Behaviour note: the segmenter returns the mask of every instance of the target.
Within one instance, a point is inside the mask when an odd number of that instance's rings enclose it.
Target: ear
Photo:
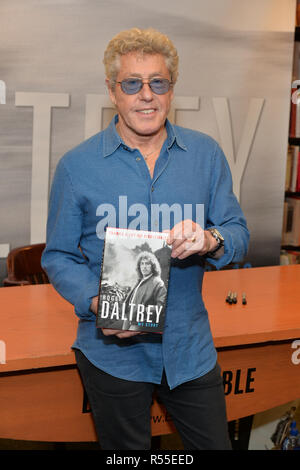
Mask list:
[[[107,77],[105,81],[107,86],[107,87],[110,98],[113,104],[116,106],[116,100],[115,93],[112,89],[111,84],[108,78]]]

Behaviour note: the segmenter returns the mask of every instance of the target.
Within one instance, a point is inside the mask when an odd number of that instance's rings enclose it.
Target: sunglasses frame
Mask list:
[[[116,83],[120,84],[122,90],[125,94],[130,95],[134,95],[140,92],[145,84],[148,84],[152,92],[158,95],[163,95],[167,93],[169,91],[173,84],[171,81],[165,78],[154,78],[150,80],[146,81],[139,78],[132,78],[130,79],[125,79],[121,81],[117,81]],[[140,82],[141,86],[140,87],[137,91],[133,93],[129,93],[125,91],[123,87],[123,83],[131,80],[135,80],[139,82]],[[158,93],[152,89],[151,82],[155,81],[160,80],[164,82],[168,82],[169,85],[167,90],[163,93]]]

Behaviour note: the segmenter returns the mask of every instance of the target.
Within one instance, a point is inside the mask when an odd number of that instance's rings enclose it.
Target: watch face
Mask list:
[[[217,240],[220,243],[218,244],[223,244],[224,240],[223,236],[220,233],[217,229],[213,228],[214,229],[210,229],[210,230],[212,234]]]
[[[224,242],[224,238],[223,237],[217,229],[214,229],[216,235],[217,235],[221,242]]]

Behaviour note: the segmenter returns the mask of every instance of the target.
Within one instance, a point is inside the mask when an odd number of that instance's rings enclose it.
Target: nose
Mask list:
[[[151,101],[153,98],[153,93],[148,82],[143,82],[143,84],[142,88],[139,93],[140,98],[143,100],[147,101]]]

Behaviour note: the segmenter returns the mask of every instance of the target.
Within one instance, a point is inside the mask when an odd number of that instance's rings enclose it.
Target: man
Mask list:
[[[117,114],[107,129],[92,137],[65,155],[57,166],[50,198],[46,248],[43,255],[42,264],[55,288],[72,303],[79,318],[78,332],[74,347],[77,361],[90,402],[102,449],[149,449],[151,445],[150,408],[154,389],[164,403],[176,426],[186,449],[229,449],[223,386],[207,314],[201,293],[206,258],[218,268],[239,260],[247,253],[249,235],[244,217],[232,190],[230,170],[220,147],[213,139],[201,133],[173,125],[167,120],[178,72],[178,57],[175,47],[166,36],[154,30],[134,29],[120,33],[109,42],[104,58],[109,95],[117,110]],[[148,226],[140,229],[169,230],[169,244],[173,247],[164,331],[162,335],[109,329],[97,330],[95,324],[104,232],[102,220],[125,227],[120,196],[126,196],[128,210],[126,221],[128,228],[136,228],[131,208],[144,206],[148,209]],[[192,205],[192,216],[170,222],[169,228],[163,216],[153,209],[158,206],[171,208],[175,206],[184,209],[187,204]],[[109,219],[101,204],[116,208],[115,217]],[[196,208],[201,204],[204,209],[202,225],[198,221]]]
[[[135,304],[134,315],[136,315],[137,305],[142,304],[146,307],[150,305],[160,308],[164,308],[165,304],[167,291],[164,283],[160,276],[161,274],[161,270],[159,262],[155,255],[152,253],[144,251],[139,254],[137,261],[137,271],[138,279],[136,283],[129,293],[126,299],[127,309],[130,309],[130,304]],[[129,321],[125,319],[123,327],[124,330],[137,330],[139,326],[133,325],[130,327],[126,328],[126,325],[129,325]]]

